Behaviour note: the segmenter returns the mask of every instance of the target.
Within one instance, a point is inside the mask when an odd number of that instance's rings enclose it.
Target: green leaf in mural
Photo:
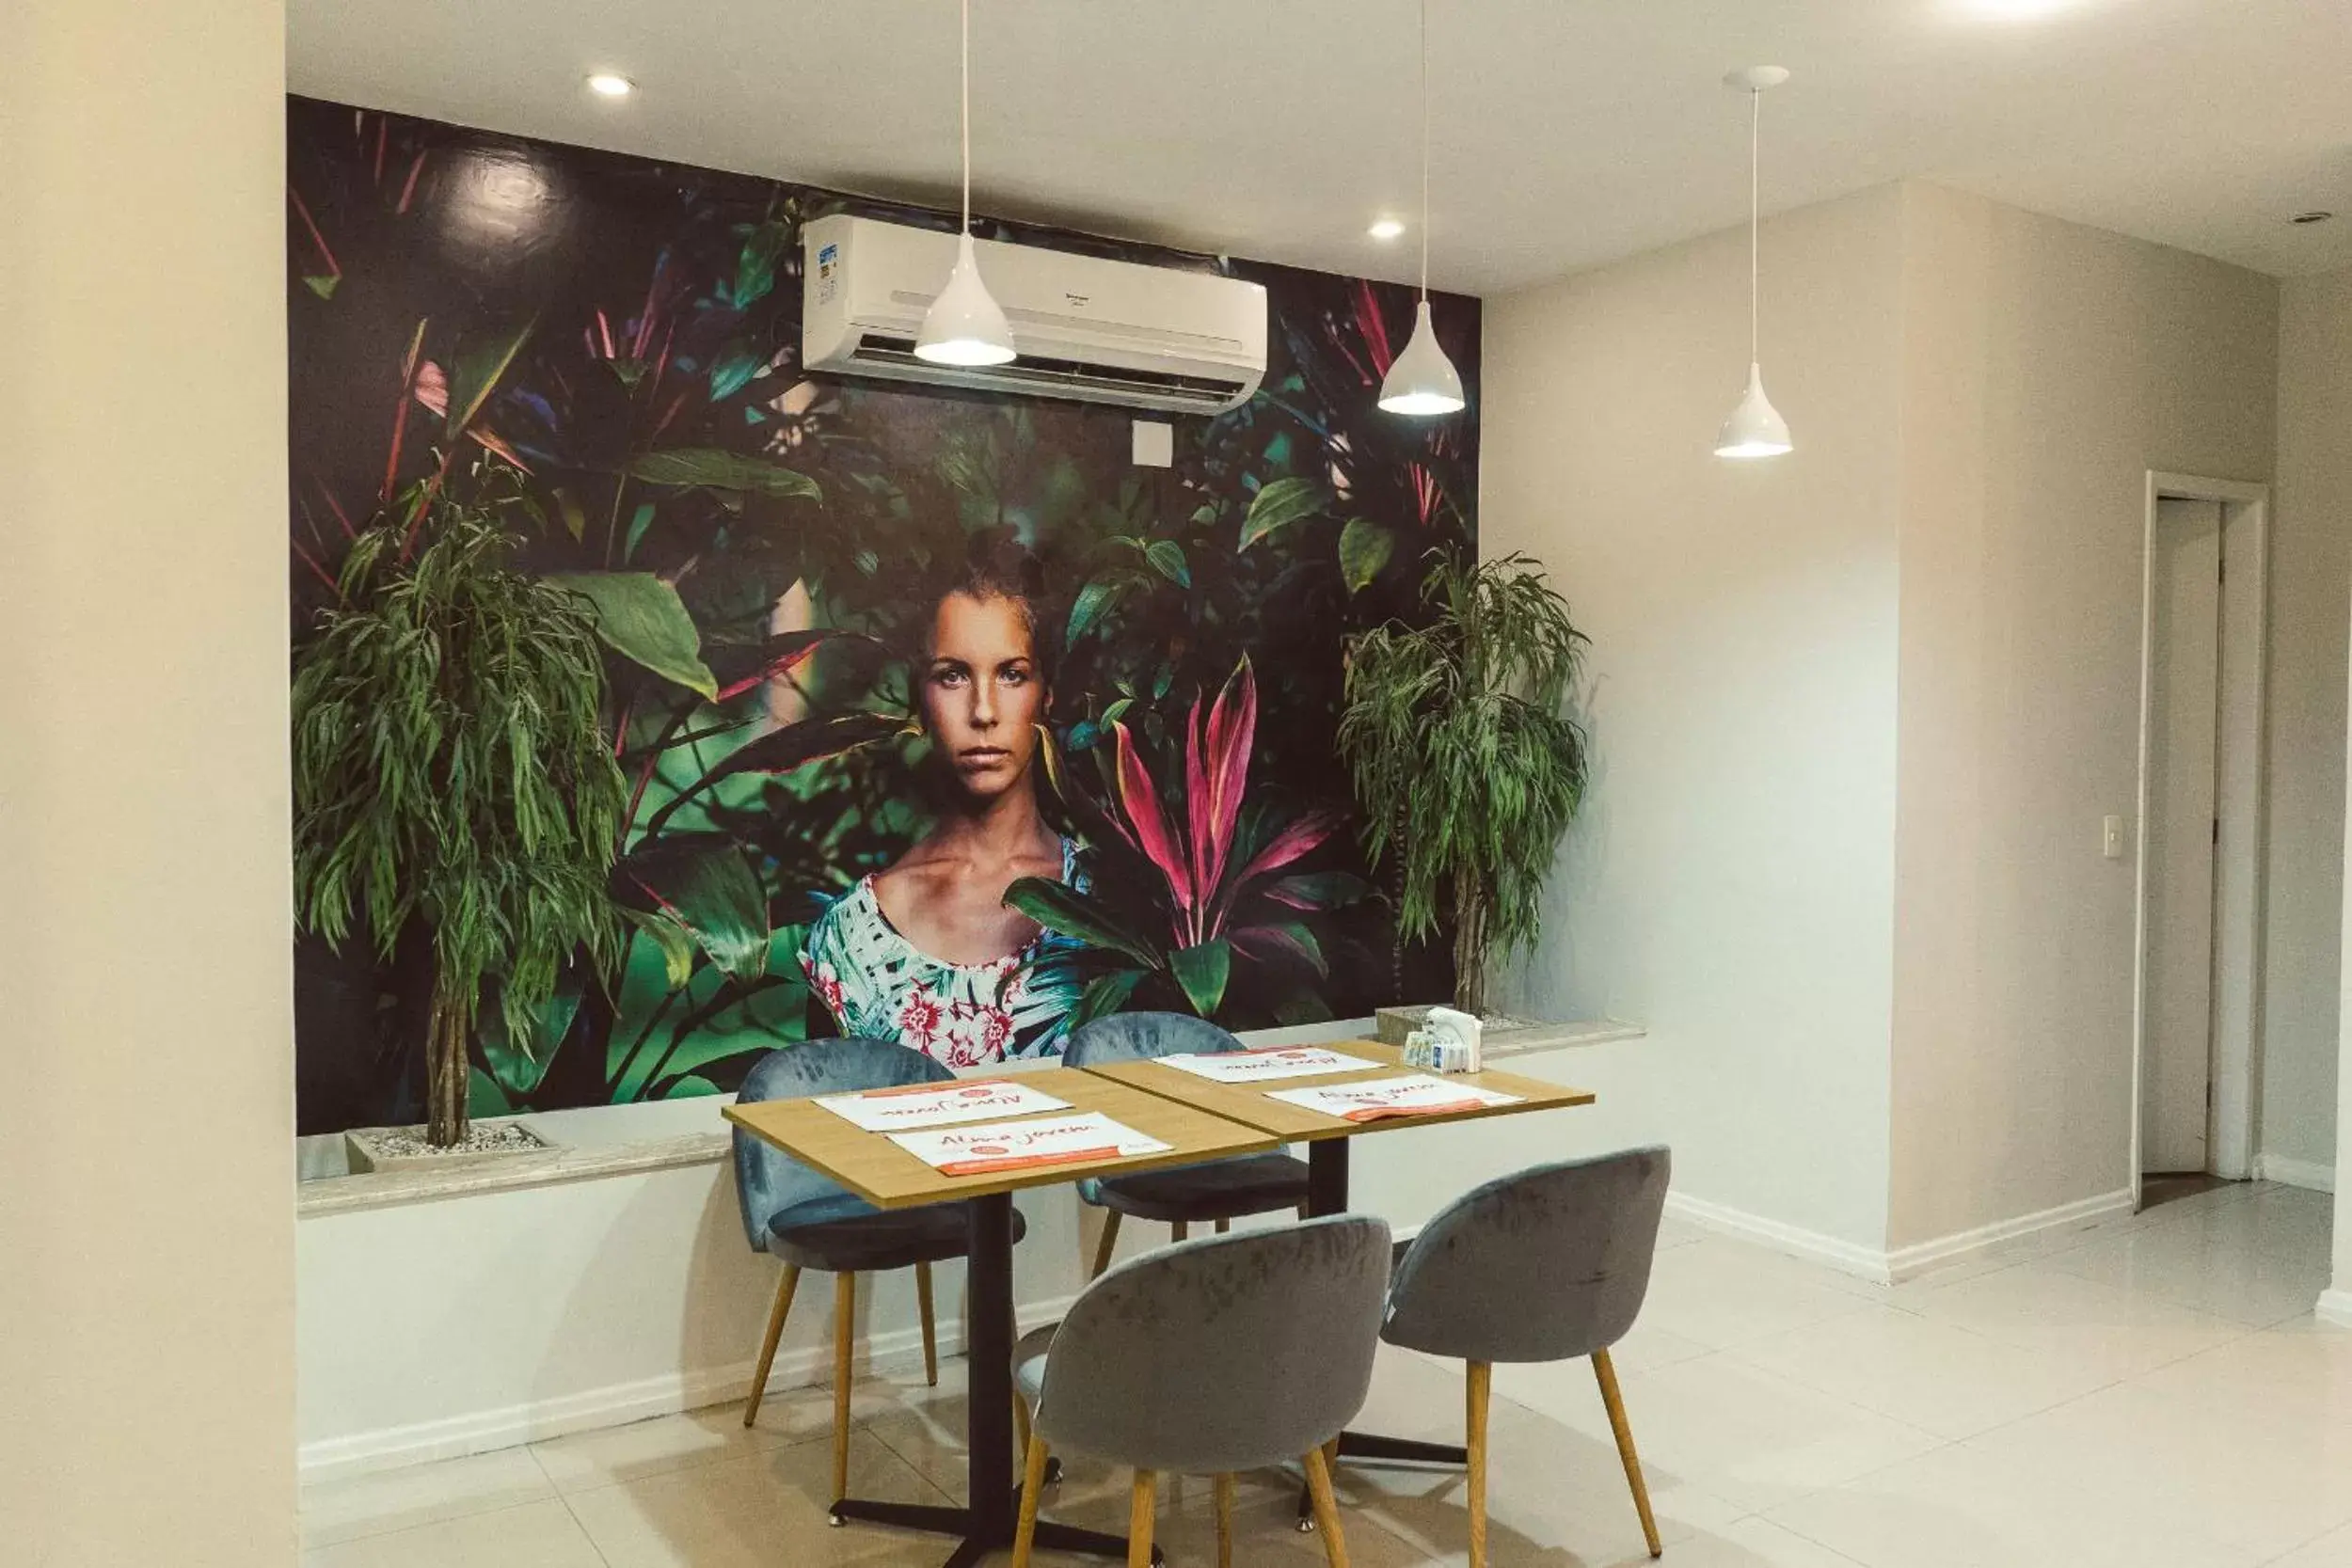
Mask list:
[[[662,1093],[662,1099],[668,1100],[715,1096],[725,1092],[710,1080],[698,1074],[689,1073],[675,1079]]]
[[[692,935],[668,914],[622,906],[622,913],[655,944],[664,959],[666,979],[670,990],[675,990],[687,984],[692,974],[694,944]]]
[[[531,335],[534,324],[528,322],[511,333],[461,345],[454,358],[447,404],[446,434],[453,437],[466,430],[483,408]]]
[[[566,976],[539,1006],[532,1010],[530,1030],[518,1037],[510,1031],[503,1007],[483,1007],[477,1022],[477,1036],[492,1078],[509,1097],[525,1098],[536,1090],[578,1016],[584,992],[577,976]]]
[[[674,587],[651,574],[640,573],[553,574],[546,580],[584,595],[594,605],[598,634],[617,652],[644,668],[709,700],[716,700],[717,681],[700,657],[700,635]]]
[[[1162,539],[1151,542],[1145,551],[1149,562],[1163,576],[1182,587],[1190,588],[1191,582],[1186,557],[1181,546],[1173,541]]]
[[[864,711],[829,718],[805,720],[791,723],[739,747],[665,803],[646,823],[644,835],[647,840],[658,835],[676,810],[722,780],[743,772],[789,773],[803,766],[898,735],[904,725],[886,716]]]
[[[1286,953],[1305,962],[1321,977],[1328,978],[1328,964],[1319,942],[1311,928],[1299,922],[1280,922],[1238,928],[1230,934],[1233,943],[1260,958],[1273,952]]]
[[[639,503],[635,509],[628,529],[623,549],[624,562],[633,560],[636,551],[656,517],[656,506],[652,501]]]
[[[1280,529],[1324,510],[1323,495],[1315,483],[1301,477],[1285,477],[1264,484],[1257,491],[1243,523],[1238,548],[1245,549]]]
[[[1160,961],[1148,943],[1123,927],[1115,917],[1097,906],[1091,898],[1057,879],[1031,877],[1015,879],[1008,888],[1003,901],[1049,929],[1095,946],[1120,952],[1152,968],[1160,968]]]
[[[709,373],[710,398],[713,403],[723,401],[750,383],[764,363],[763,357],[739,341],[727,344],[713,361]]]
[[[582,541],[587,522],[584,512],[580,502],[566,491],[559,489],[556,494],[559,511],[566,531],[575,542]]]
[[[1069,1025],[1073,1030],[1097,1018],[1122,1009],[1144,976],[1144,971],[1127,969],[1098,976],[1088,985],[1078,1005],[1070,1017]]]
[[[1227,942],[1222,938],[1176,951],[1169,957],[1169,967],[1197,1013],[1205,1018],[1213,1017],[1223,997],[1230,974],[1231,951]]]
[[[513,1114],[516,1108],[497,1083],[479,1067],[469,1067],[468,1080],[468,1117],[500,1117]]]
[[[1283,878],[1267,889],[1267,895],[1277,901],[1300,910],[1318,911],[1341,908],[1359,902],[1372,891],[1369,882],[1345,871],[1300,874]]]
[[[683,487],[693,486],[789,499],[821,499],[820,486],[807,476],[776,464],[715,448],[682,448],[647,451],[630,460],[624,470],[629,475],[651,483]]]
[[[745,309],[772,291],[777,263],[791,240],[791,226],[780,221],[769,220],[753,229],[739,258],[738,271],[731,292],[731,303],[739,309]]]
[[[707,836],[643,845],[619,863],[615,873],[688,931],[722,972],[738,980],[750,981],[765,972],[771,934],[765,895],[740,849],[729,840]]]
[[[1124,583],[1124,578],[1118,575],[1107,575],[1092,579],[1082,588],[1073,604],[1065,636],[1066,645],[1074,645],[1100,618]]]
[[[331,275],[305,275],[302,280],[316,295],[324,300],[331,300],[341,280],[341,274]]]
[[[1346,524],[1339,539],[1338,551],[1343,577],[1349,593],[1353,594],[1370,584],[1391,559],[1394,545],[1394,535],[1388,528],[1364,518],[1356,518]]]

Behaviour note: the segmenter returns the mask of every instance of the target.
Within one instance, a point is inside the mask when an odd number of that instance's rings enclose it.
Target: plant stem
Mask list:
[[[436,1148],[449,1148],[464,1143],[469,1132],[468,1095],[468,1041],[470,1032],[470,1006],[466,998],[451,995],[443,985],[437,982],[427,1025],[427,1141]]]
[[[1486,895],[1475,870],[1466,865],[1457,867],[1454,876],[1454,958],[1456,974],[1454,1006],[1461,1011],[1483,1018],[1486,1005]]]

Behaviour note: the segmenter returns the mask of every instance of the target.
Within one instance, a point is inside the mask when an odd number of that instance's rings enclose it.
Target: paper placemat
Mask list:
[[[970,1175],[1166,1151],[1171,1146],[1130,1128],[1099,1112],[939,1132],[893,1132],[890,1140],[946,1175]]]
[[[1068,1102],[1007,1078],[918,1085],[817,1098],[816,1103],[867,1132],[884,1132],[945,1126],[994,1117],[1014,1117],[1069,1109]]]
[[[1265,1091],[1268,1098],[1357,1123],[1388,1117],[1446,1114],[1518,1103],[1522,1098],[1424,1074],[1412,1074],[1343,1085]]]
[[[1162,1065],[1217,1083],[1242,1085],[1373,1069],[1383,1066],[1382,1062],[1346,1054],[1319,1046],[1264,1048],[1234,1053],[1182,1053],[1156,1058]]]

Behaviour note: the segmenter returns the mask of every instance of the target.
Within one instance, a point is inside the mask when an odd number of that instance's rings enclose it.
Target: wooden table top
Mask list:
[[[1267,1151],[1279,1146],[1274,1136],[1245,1124],[1230,1121],[1169,1096],[1156,1095],[1091,1072],[1051,1068],[1019,1074],[1021,1085],[1068,1102],[1073,1112],[1098,1112],[1171,1147],[1159,1153],[1102,1159],[963,1177],[946,1176],[877,1132],[870,1132],[803,1098],[724,1106],[725,1118],[819,1171],[881,1209],[897,1209],[1069,1182],[1084,1177],[1132,1173],[1229,1155]]]
[[[1518,1097],[1518,1103],[1427,1115],[1391,1117],[1358,1123],[1271,1098],[1268,1090],[1340,1085],[1420,1070],[1403,1067],[1403,1050],[1374,1039],[1319,1042],[1335,1052],[1377,1061],[1376,1069],[1286,1079],[1259,1086],[1219,1084],[1150,1059],[1108,1063],[1080,1070],[1190,1106],[1290,1142],[1309,1142],[1428,1126],[1441,1123],[1593,1103],[1595,1093],[1500,1071],[1442,1075],[1447,1084],[1458,1083]]]

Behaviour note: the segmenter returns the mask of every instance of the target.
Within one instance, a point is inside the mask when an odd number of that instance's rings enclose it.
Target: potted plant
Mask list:
[[[1516,554],[1480,563],[1437,552],[1421,592],[1431,617],[1421,626],[1392,621],[1359,635],[1350,643],[1338,742],[1364,813],[1363,845],[1375,865],[1393,855],[1400,875],[1396,916],[1401,937],[1426,939],[1451,919],[1457,1010],[1485,1016],[1489,957],[1529,947],[1540,931],[1540,890],[1585,786],[1584,734],[1564,712],[1586,639],[1572,626],[1565,604],[1531,559]]]
[[[515,568],[506,515],[532,506],[510,470],[485,463],[459,497],[424,481],[354,542],[338,578],[339,598],[297,654],[292,697],[296,902],[300,921],[336,946],[361,929],[388,961],[412,922],[429,941],[435,969],[424,1047],[427,1111],[422,1142],[437,1151],[469,1147],[469,1045],[485,988],[491,986],[510,1042],[536,1042],[539,1014],[576,954],[609,969],[616,950],[616,914],[607,885],[627,805],[627,791],[600,721],[605,674],[593,607],[583,595]],[[479,1142],[512,1144],[518,1129]]]

